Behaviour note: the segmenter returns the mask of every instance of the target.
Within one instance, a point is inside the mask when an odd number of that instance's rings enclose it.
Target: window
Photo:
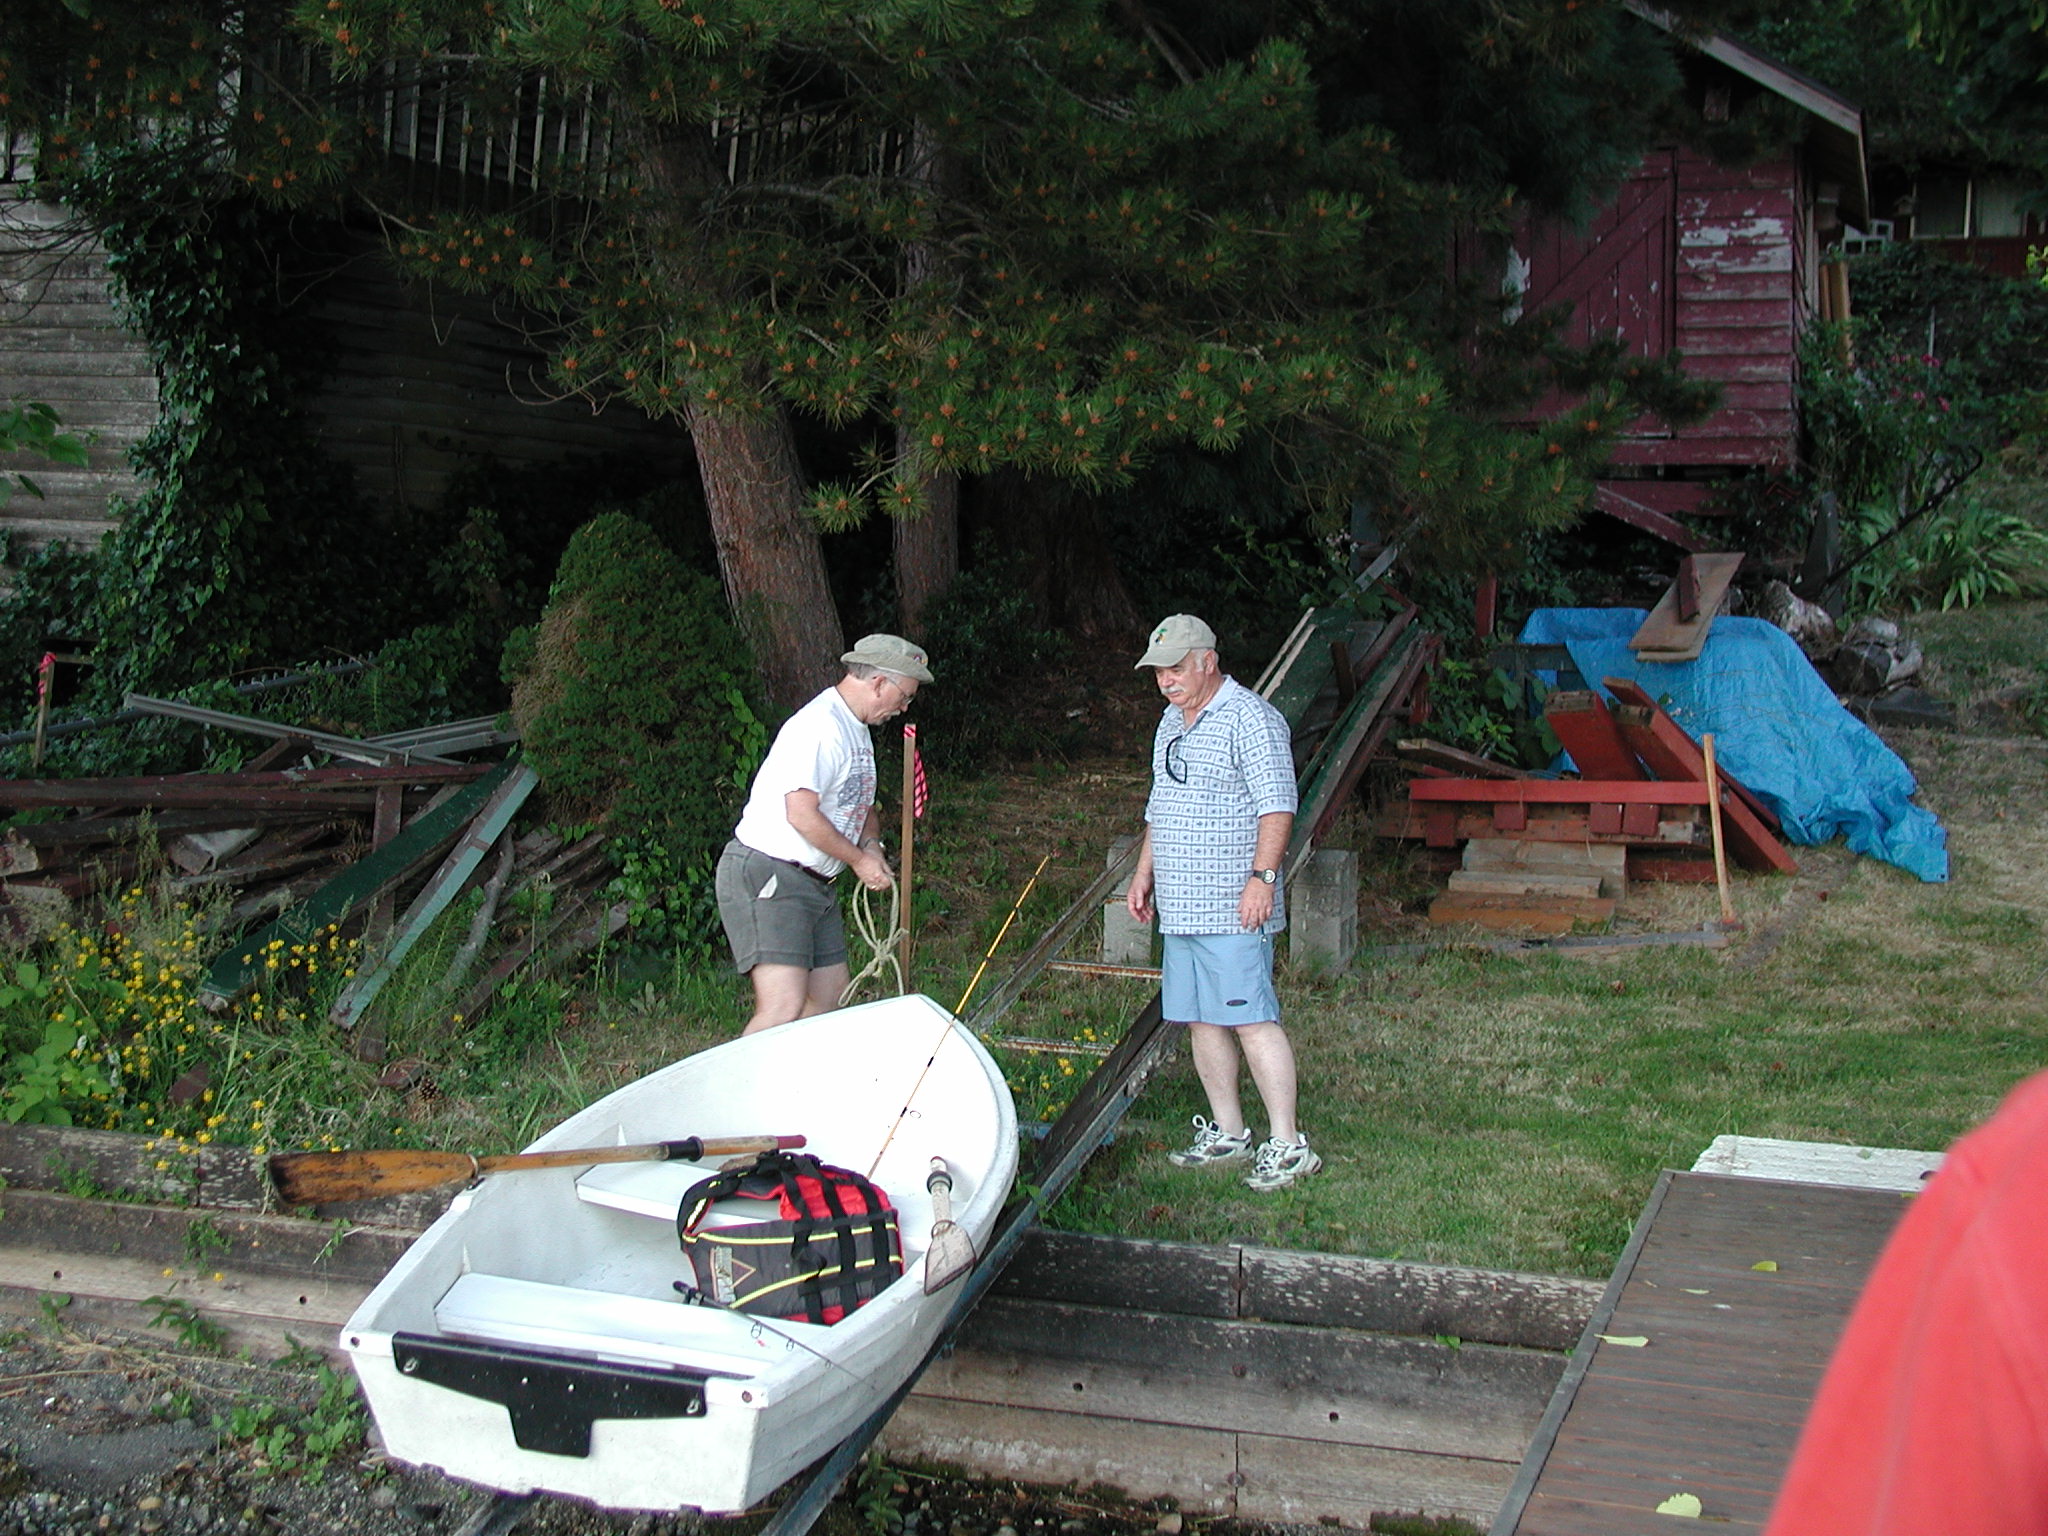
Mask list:
[[[1972,233],[1983,237],[2016,237],[2026,234],[2025,191],[2019,184],[2007,182],[1979,182],[1974,186]]]
[[[1970,199],[1970,182],[1965,178],[1924,177],[1916,182],[1914,194],[1913,233],[1915,238],[1957,238],[1967,231]]]

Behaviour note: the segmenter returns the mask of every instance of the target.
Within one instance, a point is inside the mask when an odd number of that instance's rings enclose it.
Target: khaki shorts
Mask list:
[[[834,883],[797,865],[770,857],[733,839],[723,849],[716,871],[716,897],[736,968],[742,975],[762,963],[797,966],[812,971],[847,962],[847,949]]]

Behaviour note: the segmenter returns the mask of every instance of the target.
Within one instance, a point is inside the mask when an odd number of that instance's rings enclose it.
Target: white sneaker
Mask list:
[[[1298,1179],[1314,1173],[1322,1167],[1322,1161],[1303,1138],[1293,1143],[1272,1137],[1260,1145],[1252,1171],[1242,1181],[1253,1191],[1267,1192],[1289,1187]]]
[[[1177,1166],[1190,1167],[1240,1160],[1251,1155],[1251,1133],[1249,1129],[1233,1134],[1225,1133],[1218,1125],[1197,1114],[1192,1121],[1195,1131],[1194,1141],[1186,1148],[1169,1154],[1170,1161]]]

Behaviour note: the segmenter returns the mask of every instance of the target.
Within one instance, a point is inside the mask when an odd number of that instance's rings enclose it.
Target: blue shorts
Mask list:
[[[1250,932],[1218,935],[1162,935],[1162,1007],[1165,1020],[1182,1023],[1203,1022],[1230,1027],[1263,1022],[1278,1022],[1280,1010],[1273,984],[1274,942],[1270,934]]]

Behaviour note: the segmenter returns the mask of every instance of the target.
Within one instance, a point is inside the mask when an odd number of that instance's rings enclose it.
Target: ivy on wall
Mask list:
[[[80,627],[96,641],[93,692],[105,703],[129,689],[158,691],[258,664],[277,664],[379,638],[397,593],[390,573],[373,573],[362,529],[366,511],[348,476],[322,454],[303,407],[326,353],[321,337],[294,308],[288,290],[300,248],[289,218],[240,197],[221,199],[217,182],[189,148],[169,142],[128,148],[93,159],[62,189],[67,200],[91,217],[103,242],[125,320],[149,347],[159,379],[161,415],[133,456],[146,489],[116,510],[120,521],[99,550],[100,582]]]

